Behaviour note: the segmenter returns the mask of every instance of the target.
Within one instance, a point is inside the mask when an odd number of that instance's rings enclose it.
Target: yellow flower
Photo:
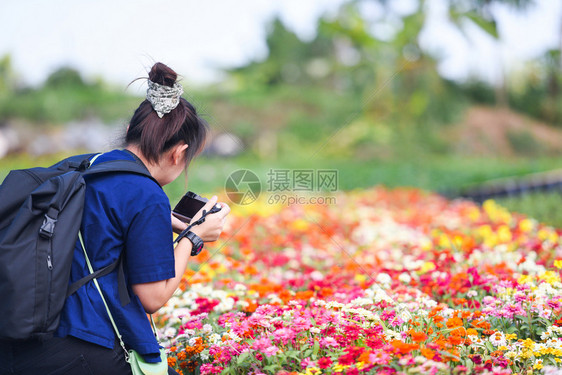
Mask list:
[[[512,234],[509,227],[506,225],[502,225],[498,228],[497,233],[497,235],[500,242],[504,243],[509,242],[512,240]]]
[[[529,339],[522,340],[524,341],[522,343],[525,348],[530,349],[535,345],[535,342],[531,339],[527,338]]]
[[[357,362],[356,365],[357,369],[360,370],[361,370],[368,365],[367,363],[363,362]]]
[[[553,229],[549,227],[546,227],[541,229],[537,232],[537,236],[541,241],[545,241],[548,240],[551,242],[556,243],[558,239],[558,235],[556,233]]]
[[[539,279],[548,283],[551,284],[551,285],[561,281],[560,278],[559,274],[553,271],[545,271],[545,272],[539,275]]]
[[[562,259],[559,259],[555,260],[553,266],[554,264],[554,267],[558,269],[562,269]]]
[[[306,369],[306,371],[305,375],[313,375],[320,374],[321,372],[319,368],[315,367],[310,367]]]
[[[356,274],[354,278],[356,282],[361,283],[365,282],[366,281],[368,277],[366,275],[360,274]]]
[[[514,334],[506,334],[505,337],[507,340],[516,340],[517,338],[517,334],[513,333]]]
[[[492,200],[488,200],[483,203],[483,208],[486,213],[493,222],[500,222],[509,223],[511,220],[511,214],[504,208],[496,204],[496,202]]]
[[[333,366],[333,370],[336,372],[342,372],[350,366],[346,365],[342,365],[338,363]]]
[[[476,207],[472,207],[468,212],[468,216],[471,221],[474,222],[478,221],[480,218],[480,210]]]
[[[530,275],[521,275],[517,280],[519,284],[533,284],[534,281],[532,276]]]
[[[435,270],[436,267],[434,263],[432,262],[425,262],[422,266],[418,272],[419,274],[423,274],[428,272],[431,271]]]
[[[299,231],[305,231],[309,228],[310,224],[305,220],[299,218],[295,220],[290,223],[290,227],[292,230]]]
[[[522,219],[519,224],[519,228],[522,232],[527,233],[531,231],[534,227],[534,224],[532,220],[528,219]]]

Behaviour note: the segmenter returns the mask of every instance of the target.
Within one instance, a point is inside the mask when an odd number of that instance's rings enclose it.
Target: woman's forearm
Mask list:
[[[172,278],[155,282],[136,284],[132,286],[134,292],[139,298],[146,312],[152,314],[162,307],[172,296],[178,287],[186,269],[191,252],[192,244],[189,239],[183,238],[176,246],[174,250],[175,268],[175,276]]]

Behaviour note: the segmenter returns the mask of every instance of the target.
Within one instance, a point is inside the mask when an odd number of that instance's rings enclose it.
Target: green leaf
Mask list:
[[[319,351],[320,348],[318,340],[314,342],[313,351],[313,359],[315,360],[317,358]]]
[[[280,369],[281,367],[277,364],[273,364],[271,365],[265,366],[263,369],[266,371],[273,373],[279,368]]]
[[[484,31],[497,40],[499,37],[495,20],[488,20],[474,12],[468,12],[464,14],[464,15],[478,26]]]
[[[473,364],[472,360],[467,360],[465,364],[465,365],[467,368],[467,373],[469,374],[473,372],[471,371],[474,366],[474,362]]]
[[[237,359],[237,363],[239,366],[244,364],[248,358],[250,354],[249,352],[243,352]]]
[[[289,357],[298,360],[300,360],[299,351],[291,350],[284,353]]]

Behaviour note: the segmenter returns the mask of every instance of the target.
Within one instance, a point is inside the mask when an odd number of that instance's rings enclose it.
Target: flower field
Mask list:
[[[233,209],[221,240],[193,259],[192,268],[186,272],[181,288],[156,317],[169,352],[169,364],[183,374],[500,374],[560,373],[562,369],[562,232],[521,215],[510,213],[490,200],[481,207],[468,201],[449,201],[439,196],[418,190],[374,188],[335,195],[338,204],[278,206],[262,201]]]

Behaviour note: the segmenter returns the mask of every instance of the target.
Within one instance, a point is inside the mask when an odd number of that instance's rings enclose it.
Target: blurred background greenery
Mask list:
[[[420,35],[427,20],[426,1],[417,0],[415,10],[407,14],[389,13],[377,21],[369,20],[361,11],[362,0],[353,0],[341,6],[336,16],[319,18],[314,39],[302,40],[278,18],[269,23],[266,42],[269,54],[263,59],[225,70],[225,78],[220,82],[190,90],[186,95],[210,123],[215,138],[224,134],[232,151],[227,157],[216,150],[225,143],[216,143],[191,165],[188,189],[203,193],[223,190],[227,175],[240,168],[250,169],[263,179],[271,169],[337,169],[339,173],[339,190],[349,190],[381,184],[388,186],[412,186],[454,195],[459,191],[499,177],[516,177],[560,168],[562,149],[562,63],[560,49],[549,50],[494,85],[477,77],[461,82],[440,77],[437,67],[440,57],[432,55],[420,45]],[[89,79],[71,66],[64,66],[52,73],[41,86],[27,87],[9,56],[0,57],[0,132],[7,141],[0,164],[0,177],[4,177],[10,169],[51,164],[63,156],[90,149],[92,144],[73,142],[61,135],[70,127],[94,130],[115,142],[102,145],[107,148],[116,146],[129,118],[142,99],[102,79]],[[501,38],[494,6],[502,4],[523,15],[534,5],[530,0],[448,0],[446,4],[450,19],[462,31],[468,33],[467,22],[496,41]],[[540,220],[562,227],[562,215],[558,213],[562,199],[557,191],[504,198],[499,201],[509,208],[532,215]],[[386,22],[389,18],[399,19],[402,27],[390,37],[380,38],[372,34],[373,22]],[[173,203],[186,189],[186,179],[180,179],[166,188]],[[49,144],[45,147],[36,146],[42,142]],[[384,6],[389,1],[377,0]]]

